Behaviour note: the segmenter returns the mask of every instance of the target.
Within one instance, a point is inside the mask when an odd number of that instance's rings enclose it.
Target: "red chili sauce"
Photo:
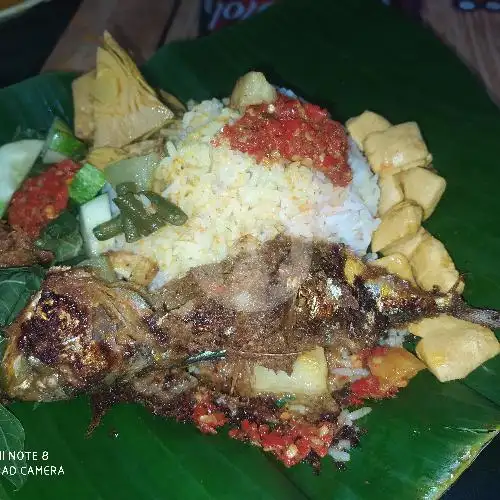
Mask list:
[[[347,186],[352,178],[352,173],[347,161],[348,143],[346,134],[341,124],[329,118],[328,112],[316,105],[302,102],[279,94],[276,101],[272,104],[265,103],[248,107],[243,116],[233,124],[225,126],[213,143],[218,144],[226,138],[231,148],[253,155],[258,162],[283,159],[290,162],[299,161],[308,166],[320,170],[337,186]]]
[[[36,238],[44,226],[51,220],[55,218],[67,207],[68,199],[68,186],[75,173],[82,167],[68,159],[56,165],[52,166],[40,175],[25,180],[20,188],[12,197],[8,211],[8,222],[13,228],[20,229],[32,237]]]

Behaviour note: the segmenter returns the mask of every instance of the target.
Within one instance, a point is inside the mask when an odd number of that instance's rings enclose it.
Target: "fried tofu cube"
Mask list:
[[[405,199],[414,201],[422,207],[424,212],[424,220],[430,217],[442,196],[446,188],[446,180],[430,170],[425,168],[417,167],[405,171],[398,175],[404,194]]]
[[[119,278],[136,283],[142,286],[148,286],[152,281],[160,269],[155,261],[147,257],[135,254],[133,252],[121,251],[112,251],[107,254],[112,267],[118,276]]]
[[[407,281],[416,286],[416,284],[410,264],[407,258],[403,254],[399,253],[394,253],[390,255],[379,259],[372,262],[373,265],[384,268],[386,270],[391,274],[397,275],[399,277]]]
[[[277,93],[274,87],[268,83],[263,73],[252,71],[239,78],[235,85],[230,98],[230,103],[231,107],[237,109],[241,112],[244,112],[246,107],[263,103],[271,103],[275,101],[277,96]]]
[[[381,223],[373,234],[371,243],[372,251],[376,252],[381,251],[388,246],[405,237],[413,235],[417,232],[420,227],[423,213],[422,208],[413,202],[403,201],[386,212],[381,219]]]
[[[442,382],[464,378],[484,362],[500,353],[500,346],[498,340],[489,328],[443,314],[434,318],[426,318],[418,323],[409,325],[409,329],[412,334],[422,337],[416,348],[417,355],[428,367],[431,372]]]
[[[384,256],[393,254],[394,253],[399,253],[404,255],[408,259],[410,259],[416,249],[421,242],[430,235],[423,227],[420,227],[416,234],[403,238],[388,246],[383,249],[382,253]]]
[[[321,346],[304,353],[299,356],[294,363],[292,372],[289,376],[284,370],[276,371],[264,367],[260,365],[255,365],[251,385],[254,394],[271,394],[280,395],[284,394],[305,395],[319,395],[328,393],[328,387],[327,383],[328,373],[328,369],[324,350]]]
[[[356,144],[362,151],[363,148],[363,143],[368,135],[374,132],[380,132],[388,129],[391,125],[391,123],[383,117],[371,111],[366,110],[361,114],[355,117],[349,119],[346,123],[346,127],[349,133]]]
[[[370,133],[363,142],[363,149],[374,172],[378,173],[382,175],[393,174],[415,167],[425,167],[431,163],[432,158],[422,137],[418,125],[414,122],[408,122],[393,126],[384,131]]]
[[[410,258],[410,262],[415,279],[418,285],[424,290],[431,291],[436,288],[440,291],[445,293],[451,290],[455,286],[458,293],[463,292],[464,284],[451,258],[444,245],[437,239],[429,235],[429,237],[424,239],[415,250]]]
[[[404,194],[398,176],[388,175],[379,177],[380,196],[378,208],[378,213],[379,217],[385,214],[391,208],[404,200]]]

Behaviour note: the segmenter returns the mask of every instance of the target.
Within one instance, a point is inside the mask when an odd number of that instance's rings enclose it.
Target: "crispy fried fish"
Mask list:
[[[199,364],[202,369],[194,370],[185,388],[204,384],[223,393],[252,396],[245,379],[254,365],[290,372],[298,355],[319,346],[324,348],[345,347],[352,353],[375,345],[387,329],[444,312],[491,327],[500,326],[500,318],[498,312],[470,309],[457,294],[428,293],[381,269],[363,262],[342,245],[323,243],[311,243],[286,237],[279,237],[252,251],[243,252],[220,263],[195,268],[184,277],[171,282],[154,294],[122,282],[110,283],[102,281],[88,269],[55,268],[49,272],[40,290],[8,330],[7,346],[3,360],[3,389],[9,397],[22,400],[48,401],[71,398],[80,393],[97,393],[116,387],[136,388],[144,396],[149,390],[139,380],[156,372],[167,378],[173,374],[185,379],[187,365]]]

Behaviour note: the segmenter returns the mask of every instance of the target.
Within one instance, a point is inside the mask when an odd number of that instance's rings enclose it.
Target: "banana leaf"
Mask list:
[[[150,82],[186,100],[228,95],[236,78],[249,69],[263,70],[273,82],[292,89],[309,100],[325,105],[341,121],[366,109],[376,110],[394,123],[413,119],[419,123],[435,159],[434,166],[449,181],[446,194],[427,225],[446,245],[467,280],[466,297],[473,305],[500,308],[500,268],[495,260],[500,252],[500,231],[496,211],[500,171],[495,167],[500,155],[500,112],[490,101],[477,79],[429,31],[374,2],[355,0],[346,2],[287,0],[244,23],[196,41],[178,43],[164,47],[142,69]],[[121,405],[113,409],[89,438],[85,434],[91,411],[85,399],[41,405],[34,411],[32,404],[16,403],[10,407],[25,427],[27,450],[47,453],[32,465],[62,466],[65,473],[53,476],[33,475],[19,491],[2,482],[0,497],[16,499],[186,499],[256,498],[269,499],[337,498],[342,499],[396,499],[438,498],[456,479],[500,430],[500,358],[493,359],[463,381],[441,384],[428,373],[420,373],[397,398],[372,405],[373,411],[359,423],[367,430],[345,471],[325,459],[322,473],[317,477],[306,464],[288,470],[254,448],[229,439],[223,432],[213,438],[202,435],[192,427],[152,416],[139,406]],[[70,83],[74,74],[45,74],[0,91],[0,144],[10,140],[25,129],[47,130],[55,114],[71,122]]]

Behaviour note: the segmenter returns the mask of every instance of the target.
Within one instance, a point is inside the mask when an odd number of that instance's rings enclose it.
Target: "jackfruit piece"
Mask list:
[[[120,148],[142,137],[152,130],[158,129],[174,117],[174,113],[160,101],[153,90],[147,83],[130,57],[116,42],[109,33],[105,31],[103,47],[98,48],[97,59],[96,77],[93,92],[95,102],[94,106],[95,124],[94,147],[108,146]]]
[[[128,157],[127,153],[122,149],[109,147],[92,148],[87,155],[86,162],[103,171],[108,165],[124,159]]]
[[[246,107],[263,103],[271,103],[275,101],[277,96],[277,93],[273,86],[268,83],[263,73],[251,71],[239,78],[235,85],[230,98],[230,103],[231,107],[237,109],[241,112],[244,112]]]
[[[379,217],[383,215],[394,206],[403,201],[404,199],[404,194],[398,176],[389,175],[379,177],[380,199],[379,197],[378,213]]]
[[[403,238],[388,246],[383,249],[381,253],[385,256],[390,255],[397,253],[403,254],[407,259],[410,259],[416,249],[424,239],[431,235],[421,226],[418,231],[414,234]]]
[[[93,90],[95,82],[96,74],[94,70],[75,79],[72,83],[72,88],[74,112],[74,128],[75,136],[83,140],[92,140],[95,129]]]

